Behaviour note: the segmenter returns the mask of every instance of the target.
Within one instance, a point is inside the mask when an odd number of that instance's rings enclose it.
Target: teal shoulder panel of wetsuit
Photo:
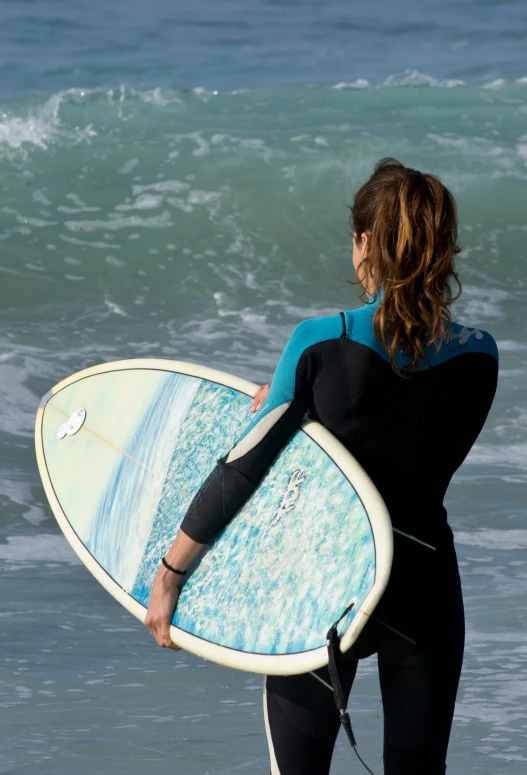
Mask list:
[[[492,335],[482,329],[474,328],[469,328],[456,322],[451,322],[445,336],[441,341],[439,349],[433,344],[427,345],[426,352],[428,363],[423,357],[414,370],[419,371],[438,365],[451,358],[469,352],[474,352],[492,355],[499,361],[497,345]],[[344,312],[348,339],[367,346],[385,360],[390,361],[387,353],[375,337],[373,326],[373,318],[378,305],[377,299],[358,309]],[[409,360],[407,354],[398,354],[396,361],[397,365],[402,368],[408,365]]]
[[[278,363],[273,377],[269,394],[254,420],[245,430],[241,438],[245,438],[269,414],[296,401],[303,404],[305,414],[308,399],[305,395],[306,385],[305,375],[299,372],[299,365],[303,354],[311,347],[317,344],[334,339],[338,339],[342,330],[342,324],[340,314],[329,317],[305,320],[296,327],[287,343]]]

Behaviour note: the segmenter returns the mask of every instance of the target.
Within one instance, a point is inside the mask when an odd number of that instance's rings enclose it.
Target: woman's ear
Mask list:
[[[361,235],[361,240],[363,252],[364,257],[368,253],[370,242],[371,233],[369,232],[363,232]]]

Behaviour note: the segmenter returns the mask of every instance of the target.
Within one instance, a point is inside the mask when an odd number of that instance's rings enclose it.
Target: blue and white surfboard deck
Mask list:
[[[171,628],[172,641],[193,653],[231,667],[269,674],[298,674],[327,664],[326,632],[352,601],[354,606],[339,624],[342,651],[354,642],[382,594],[388,580],[392,557],[392,530],[386,507],[370,479],[348,451],[318,423],[306,421],[293,435],[267,473],[254,494],[195,564],[183,587]],[[45,490],[58,523],[76,553],[101,584],[128,610],[144,621],[150,592],[159,563],[172,541],[194,495],[219,458],[228,453],[250,420],[249,408],[256,386],[240,378],[193,364],[160,360],[132,360],[103,364],[78,373],[58,384],[43,398],[36,419],[37,459]]]

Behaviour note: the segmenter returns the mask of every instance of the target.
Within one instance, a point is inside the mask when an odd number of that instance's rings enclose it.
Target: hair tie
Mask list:
[[[165,557],[162,557],[162,564],[163,564],[165,568],[178,575],[185,575],[187,571],[184,571],[178,570],[169,565],[166,560]]]

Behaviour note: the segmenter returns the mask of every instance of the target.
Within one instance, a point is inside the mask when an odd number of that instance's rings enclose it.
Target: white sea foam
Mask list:
[[[466,459],[464,464],[478,464],[490,467],[494,466],[512,469],[518,469],[522,471],[527,471],[527,443],[517,443],[500,445],[494,444],[478,444],[474,445]]]
[[[150,90],[139,92],[134,91],[133,94],[138,96],[143,102],[162,108],[171,105],[183,103],[183,100],[179,97],[177,93],[172,90],[159,87]]]
[[[342,81],[330,87],[335,90],[357,90],[385,88],[416,87],[447,88],[453,88],[467,85],[465,81],[458,79],[439,79],[428,75],[414,69],[409,68],[400,72],[392,74],[385,79],[381,84],[377,85],[373,84],[368,80],[363,78],[359,78],[354,81]]]
[[[47,148],[56,132],[56,122],[49,120],[42,116],[35,115],[31,115],[25,118],[4,114],[0,123],[0,147],[5,146],[10,149],[19,149],[26,144],[33,145],[43,149]]]
[[[86,246],[90,248],[103,249],[111,249],[118,250],[122,249],[122,246],[118,244],[98,241],[93,242],[88,240],[83,240],[73,237],[66,235],[60,234],[59,237],[60,240],[68,243],[80,246]]]
[[[74,275],[68,273],[64,274],[65,279],[66,279],[73,282],[78,282],[86,280],[86,276]]]
[[[22,115],[14,115],[8,112],[0,114],[0,154],[5,153],[12,155],[14,151],[27,157],[27,152],[31,147],[45,150],[57,140],[69,139],[75,142],[88,141],[97,134],[91,124],[81,127],[77,126],[72,130],[65,128],[60,122],[60,109],[64,102],[73,97],[77,90],[70,90],[57,93],[38,108],[24,111]]]
[[[518,142],[516,146],[516,150],[519,156],[523,159],[527,161],[527,134],[518,137]]]
[[[417,86],[450,88],[465,85],[464,81],[456,79],[438,79],[420,72],[414,69],[407,69],[401,72],[391,75],[386,79],[383,85],[390,87],[401,87]]]
[[[126,162],[118,171],[122,174],[128,174],[132,172],[139,163],[139,159],[133,158]]]
[[[504,86],[506,82],[504,78],[499,78],[491,81],[483,85],[484,90],[485,89],[492,90],[498,89]]]
[[[29,438],[33,437],[34,414],[38,405],[38,398],[26,385],[28,374],[27,365],[20,366],[4,362],[0,364],[0,430],[18,436]]]
[[[221,95],[218,90],[208,90],[201,86],[197,86],[191,90],[192,94],[196,96],[204,102],[208,102],[211,98],[215,98]]]
[[[463,316],[467,319],[462,321],[465,325],[469,326],[480,325],[480,321],[484,321],[488,319],[495,319],[504,317],[503,305],[512,297],[512,294],[504,290],[490,287],[486,288],[474,286],[467,283],[463,285],[463,293],[461,299],[457,303],[461,309]]]
[[[443,148],[461,152],[465,155],[484,165],[486,169],[491,169],[488,173],[494,178],[498,178],[504,175],[509,175],[513,173],[517,176],[518,157],[522,158],[523,148],[521,144],[517,146],[484,137],[469,135],[459,135],[452,132],[441,133],[433,132],[427,134],[428,139],[432,140]],[[468,184],[474,184],[474,174],[466,177]],[[460,178],[458,174],[456,185],[459,191]]]
[[[89,107],[93,104],[106,104],[119,120],[126,120],[130,117],[124,112],[127,104],[142,103],[159,110],[174,109],[187,103],[188,96],[180,92],[158,88],[142,91],[122,86],[114,89],[71,89],[59,92],[40,105],[19,108],[0,113],[0,154],[25,158],[31,150],[46,150],[56,143],[89,143],[98,133],[92,123],[70,123],[65,119],[70,113],[70,106],[81,104]],[[410,87],[450,88],[468,86],[464,81],[457,79],[439,79],[411,68],[388,76],[381,84],[373,84],[363,78],[339,82],[328,88],[336,91]],[[195,157],[209,154],[211,146],[200,129],[186,134],[172,135],[171,140],[176,142],[191,141],[197,146],[191,152]],[[223,93],[196,88],[191,93],[207,103],[211,99],[246,95],[251,91],[246,89]],[[513,84],[520,85],[527,83],[527,76],[511,80],[499,78],[482,85],[485,90],[497,90]],[[119,171],[128,175],[138,163],[136,158],[126,161]],[[521,143],[516,150],[520,157],[525,158],[526,149]],[[251,143],[251,139],[239,139],[240,144]]]
[[[100,101],[116,105],[119,111],[118,115],[122,118],[122,106],[128,101],[140,101],[162,109],[169,105],[173,106],[183,102],[178,93],[170,90],[158,88],[143,91],[121,86],[115,89],[82,89],[74,88],[58,92],[40,106],[20,110],[19,114],[8,112],[0,113],[0,155],[16,153],[26,158],[31,148],[45,150],[58,141],[75,143],[88,142],[98,134],[91,123],[71,128],[61,121],[61,112],[70,103],[84,104]],[[132,170],[131,160],[125,168],[126,173]]]
[[[74,232],[93,232],[101,230],[109,230],[114,231],[131,227],[146,228],[166,228],[174,225],[169,212],[165,211],[161,215],[144,218],[140,216],[136,215],[125,217],[102,220],[65,221],[64,226]]]
[[[264,140],[260,138],[245,138],[225,133],[215,134],[210,138],[211,145],[218,146],[227,149],[231,146],[235,145],[241,148],[252,150],[259,150],[266,149],[267,147]]]
[[[201,130],[197,130],[189,133],[172,135],[170,139],[174,142],[179,143],[183,141],[192,141],[197,147],[192,152],[192,156],[198,157],[206,155],[210,152],[210,143],[204,138]]]
[[[364,79],[357,79],[356,81],[350,82],[340,82],[331,87],[336,90],[359,89],[366,89],[370,88],[370,84],[368,80]]]
[[[527,351],[527,344],[523,342],[519,342],[514,340],[499,340],[497,342],[498,350],[504,352],[520,352]]]
[[[111,265],[117,267],[122,268],[127,266],[127,262],[112,255],[107,255],[105,258],[106,262]]]
[[[114,208],[118,211],[145,210],[154,209],[160,207],[163,202],[163,196],[159,196],[149,193],[150,194],[145,193],[138,196],[134,203],[127,203],[119,204]]]
[[[102,209],[98,206],[89,206],[75,193],[71,192],[71,193],[66,194],[65,198],[72,203],[70,206],[58,206],[56,211],[67,213],[98,212]]]
[[[37,535],[7,537],[7,543],[0,544],[0,558],[12,562],[44,561],[49,562],[63,562],[75,564],[80,564],[80,561],[63,536],[54,534],[41,534]]]
[[[38,190],[33,192],[33,201],[37,202],[45,206],[52,206],[53,203],[51,201],[46,195],[43,191]]]
[[[500,438],[509,443],[522,442],[527,438],[527,407],[518,405],[514,405],[508,407],[505,411],[501,413],[499,420],[493,428]]]
[[[222,200],[222,194],[217,191],[191,190],[188,195],[187,200],[187,206],[192,209],[196,206],[203,206],[208,211],[211,218],[215,216],[217,213]]]
[[[124,105],[141,102],[160,110],[185,104],[187,99],[184,93],[158,87],[143,91],[123,86],[112,89],[70,89],[58,92],[40,106],[27,108],[21,107],[18,113],[6,112],[0,114],[0,152],[26,155],[31,148],[45,150],[57,141],[88,142],[98,133],[92,124],[68,126],[61,119],[65,109],[72,104],[90,105],[94,103],[104,103],[117,109],[117,116],[124,121],[128,117],[123,112]],[[449,88],[471,86],[462,80],[436,78],[414,69],[407,69],[389,76],[381,84],[373,84],[365,78],[358,78],[352,81],[341,81],[328,88],[335,90],[357,90],[387,88],[416,87]],[[210,147],[200,130],[183,135],[175,135],[171,138],[176,141],[189,140],[198,145],[192,153],[197,157],[209,153]],[[247,88],[222,93],[197,87],[190,92],[205,102],[223,97],[243,96],[252,91]],[[527,84],[527,75],[516,79],[495,78],[479,87],[488,90],[498,90],[513,84],[521,86]],[[129,159],[119,171],[127,175],[137,165],[137,159]],[[519,155],[523,155],[524,149],[520,146],[517,150]],[[315,88],[308,85],[304,88]]]
[[[505,530],[491,529],[483,529],[472,531],[455,531],[455,538],[456,543],[477,548],[486,549],[509,550],[516,550],[527,549],[527,529],[509,529]]]
[[[122,317],[128,317],[128,313],[124,309],[114,302],[112,302],[109,298],[105,298],[105,303],[110,313],[115,314]]]
[[[135,196],[143,193],[152,191],[162,193],[179,193],[186,191],[190,188],[190,184],[179,180],[168,179],[149,184],[137,184],[132,186],[132,191]]]

